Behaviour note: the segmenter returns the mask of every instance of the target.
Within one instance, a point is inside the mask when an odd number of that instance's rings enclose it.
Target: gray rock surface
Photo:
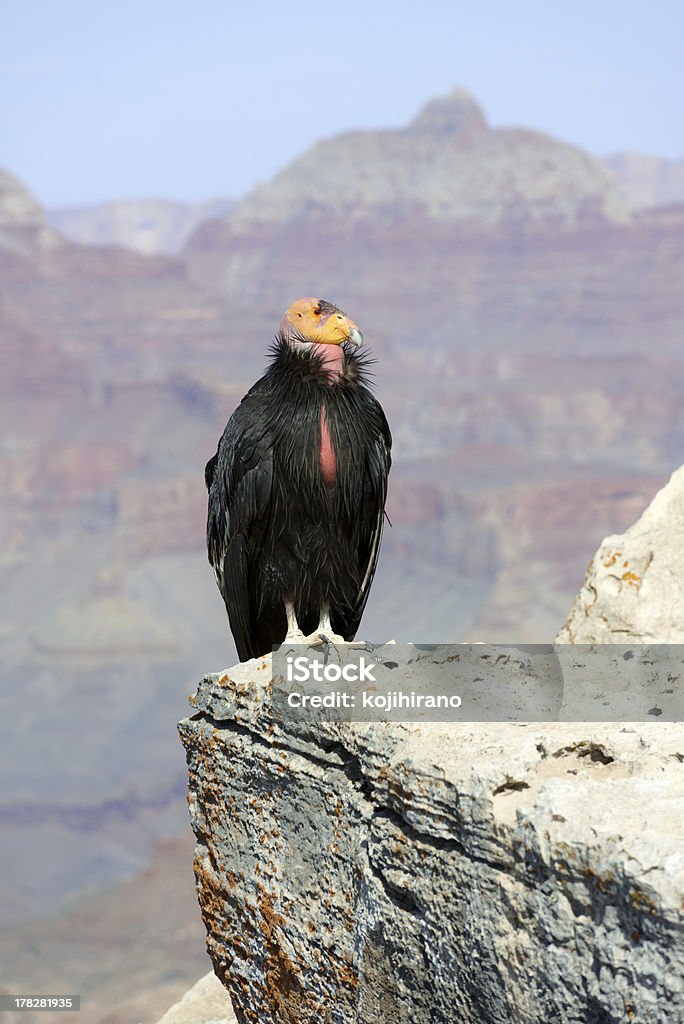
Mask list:
[[[198,981],[175,1005],[170,1008],[158,1022],[158,1024],[237,1024],[227,992],[213,973],[209,972]]]
[[[660,490],[641,517],[623,535],[613,535],[604,539],[588,568],[584,582],[566,622],[556,638],[558,643],[663,643],[680,644],[684,642],[684,466],[675,471],[666,486]]]
[[[684,726],[675,724],[373,724],[293,723],[285,734],[271,712],[270,657],[203,679],[193,699],[196,713],[179,725],[189,761],[189,808],[197,840],[195,864],[197,889],[215,970],[230,991],[239,1024],[372,1024],[453,1024],[627,1024],[684,1020],[682,904],[684,900]]]

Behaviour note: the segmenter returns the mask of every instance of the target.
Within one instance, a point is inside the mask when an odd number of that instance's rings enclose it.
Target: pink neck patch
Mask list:
[[[321,444],[319,456],[319,463],[322,476],[326,487],[331,488],[336,484],[336,456],[330,433],[324,406],[321,406],[320,415],[320,424]],[[321,358],[327,374],[329,384],[335,383],[339,378],[344,367],[345,357],[344,351],[341,346],[328,344],[315,344],[311,347]]]
[[[345,356],[343,348],[338,345],[314,343],[312,349],[321,359],[324,367],[327,373],[329,383],[334,383],[340,376],[344,366]]]
[[[332,441],[324,407],[322,406],[320,412],[320,421],[321,443],[319,458],[320,469],[326,487],[330,488],[334,486],[336,481],[336,456]]]

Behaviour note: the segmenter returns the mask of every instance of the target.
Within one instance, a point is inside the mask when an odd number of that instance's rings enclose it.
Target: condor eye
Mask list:
[[[319,316],[321,315],[321,311],[320,307],[317,307],[313,309],[313,313],[315,316]]]

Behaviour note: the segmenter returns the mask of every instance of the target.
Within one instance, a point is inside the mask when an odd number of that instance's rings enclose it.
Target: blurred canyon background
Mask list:
[[[635,151],[595,155],[541,131],[491,125],[476,96],[458,89],[430,97],[405,125],[328,133],[247,193],[194,202],[135,200],[45,206],[9,168],[0,172],[0,647],[3,792],[0,798],[0,985],[7,991],[81,991],[86,1024],[151,1024],[209,965],[193,887],[183,754],[174,728],[199,677],[236,661],[225,612],[206,558],[204,467],[233,408],[266,366],[268,346],[285,308],[299,295],[316,294],[335,302],[358,322],[375,359],[376,389],[395,436],[389,515],[378,572],[361,631],[368,640],[549,642],[563,623],[601,537],[628,527],[679,463],[684,449],[684,161]]]

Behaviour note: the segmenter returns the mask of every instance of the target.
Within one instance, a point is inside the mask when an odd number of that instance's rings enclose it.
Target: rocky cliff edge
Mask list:
[[[196,712],[179,725],[188,756],[190,813],[197,840],[195,866],[198,894],[214,969],[230,993],[239,1024],[420,1022],[478,1024],[535,1024],[549,1021],[653,1024],[684,1019],[682,906],[684,897],[684,724],[648,723],[318,724],[284,732],[271,712],[270,661],[267,657],[203,679],[193,700]],[[680,585],[670,548],[677,540],[684,551],[680,513],[684,471],[680,470],[625,538],[649,538],[649,567],[634,572],[663,578],[649,601],[675,607]],[[633,594],[629,579],[612,595],[634,641],[641,618],[623,609],[637,607],[646,583]],[[588,634],[574,625],[572,639],[595,637],[591,614],[578,604],[569,622],[589,621]],[[611,538],[599,549],[599,573],[605,568],[605,544],[632,559],[624,539]]]

